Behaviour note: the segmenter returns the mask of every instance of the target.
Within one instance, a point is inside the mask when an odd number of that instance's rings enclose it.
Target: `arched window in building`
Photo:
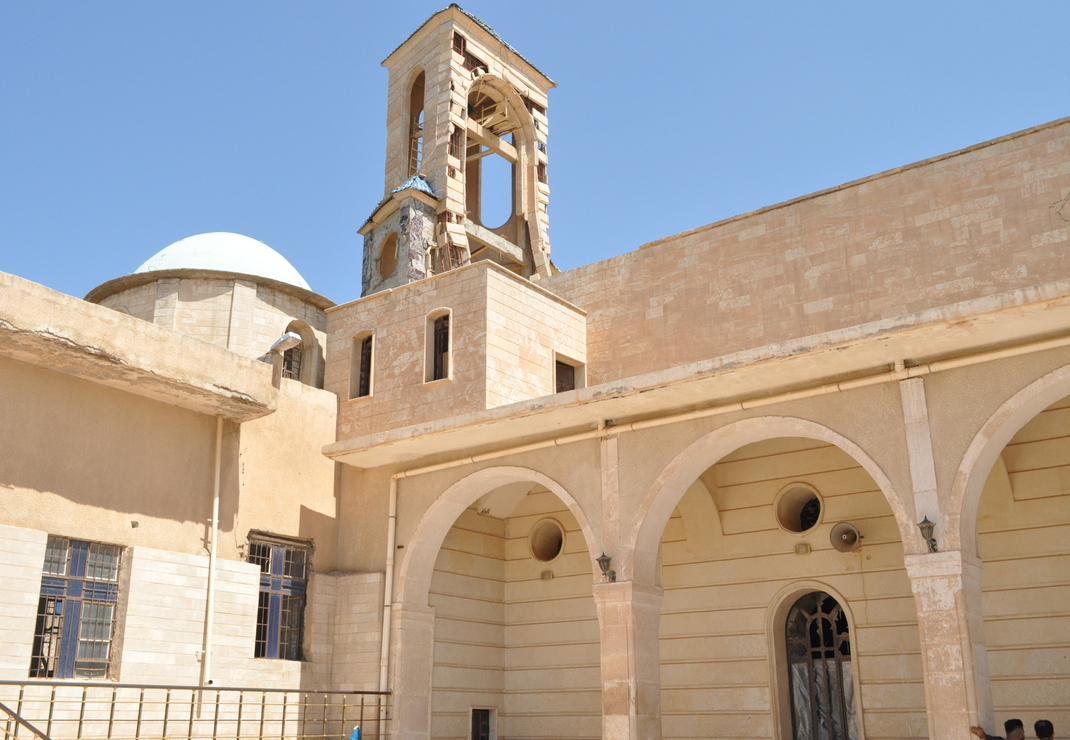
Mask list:
[[[294,320],[287,326],[286,331],[298,334],[302,339],[301,343],[294,347],[285,351],[283,355],[283,377],[301,382],[307,385],[318,385],[317,372],[318,344],[314,331],[310,325],[300,320]]]
[[[449,379],[451,375],[451,309],[442,308],[434,311],[428,315],[426,324],[425,365],[425,382]]]
[[[408,158],[408,175],[412,176],[418,173],[422,164],[423,151],[424,119],[425,74],[421,71],[415,79],[410,89],[409,105]]]
[[[798,599],[787,614],[786,637],[793,739],[798,740],[857,740],[857,724],[855,714],[855,682],[847,617],[837,600],[825,592],[811,592]]]

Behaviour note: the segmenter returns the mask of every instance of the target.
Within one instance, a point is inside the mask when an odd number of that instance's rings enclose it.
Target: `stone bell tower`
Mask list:
[[[536,279],[552,274],[548,237],[547,96],[554,83],[515,51],[487,25],[454,4],[431,17],[382,63],[389,71],[385,196],[359,231],[364,237],[363,296],[388,289],[487,258],[525,277]],[[491,202],[499,205],[499,215],[484,217]],[[493,181],[489,175],[493,167],[504,175]]]

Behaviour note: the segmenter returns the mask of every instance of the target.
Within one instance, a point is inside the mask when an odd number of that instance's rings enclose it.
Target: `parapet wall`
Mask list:
[[[588,385],[593,385],[813,335],[1063,279],[1070,268],[1070,203],[1070,118],[1055,122],[657,241],[621,256],[561,273],[538,283],[588,312]]]

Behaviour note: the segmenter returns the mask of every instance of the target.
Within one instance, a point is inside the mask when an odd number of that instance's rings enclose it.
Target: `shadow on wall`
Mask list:
[[[86,530],[81,536],[92,537],[94,529],[115,525],[129,515],[135,515],[128,526],[143,533],[153,519],[196,524],[189,532],[192,541],[200,541],[202,526],[211,513],[216,419],[34,366],[0,357],[0,451],[0,487],[5,513],[9,518],[50,532],[57,521],[74,522]],[[235,425],[224,425],[220,524],[223,530],[233,526],[238,488],[238,434]]]

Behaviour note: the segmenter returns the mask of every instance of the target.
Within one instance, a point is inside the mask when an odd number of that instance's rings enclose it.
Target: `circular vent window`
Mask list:
[[[529,539],[530,550],[533,557],[540,562],[551,562],[559,556],[563,549],[564,537],[564,530],[558,522],[552,519],[544,519],[536,524],[531,531]]]
[[[803,533],[812,529],[820,523],[823,508],[820,497],[816,490],[805,484],[793,483],[781,491],[776,500],[774,506],[777,521],[780,527],[786,531],[793,533]]]

